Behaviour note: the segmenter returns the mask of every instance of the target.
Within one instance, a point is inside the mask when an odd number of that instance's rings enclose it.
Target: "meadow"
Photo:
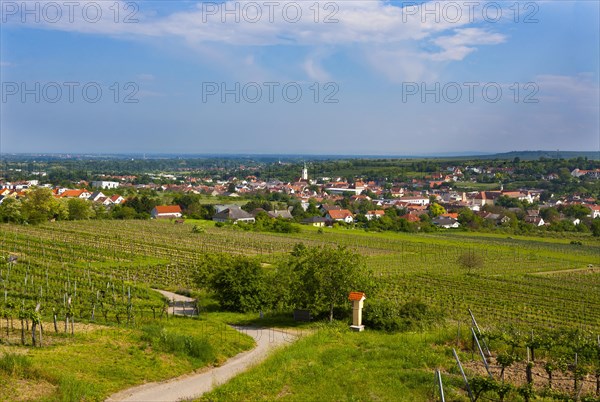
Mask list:
[[[435,366],[450,367],[451,357],[446,349],[423,351],[419,362],[410,353],[438,339],[441,343],[453,341],[457,328],[464,327],[461,337],[468,333],[469,307],[483,329],[511,325],[526,331],[568,327],[597,334],[600,330],[600,241],[589,236],[541,238],[451,231],[422,234],[364,232],[356,229],[303,227],[300,233],[286,234],[248,232],[229,227],[219,228],[209,221],[188,221],[182,225],[167,221],[96,221],[53,222],[37,226],[0,225],[0,312],[0,388],[5,389],[28,389],[28,396],[37,395],[50,400],[79,400],[78,392],[95,401],[125,386],[177,375],[221,360],[253,345],[250,339],[227,336],[225,342],[200,329],[208,323],[229,332],[224,323],[251,321],[256,317],[207,311],[201,299],[200,319],[167,319],[165,300],[151,288],[194,291],[193,268],[203,252],[222,252],[256,257],[266,266],[276,263],[299,242],[309,245],[344,245],[362,255],[375,273],[379,288],[373,297],[398,303],[416,299],[445,312],[445,326],[425,334],[387,334],[374,331],[363,334],[350,334],[338,329],[321,338],[308,336],[241,378],[226,394],[219,390],[207,399],[233,399],[239,390],[255,395],[242,381],[253,383],[271,369],[279,372],[267,386],[277,394],[266,393],[263,400],[288,395],[292,400],[306,389],[325,386],[322,382],[299,384],[285,376],[302,376],[303,371],[312,366],[325,380],[334,368],[354,363],[374,378],[364,383],[371,394],[359,399],[386,400],[385,395],[403,393],[419,400],[431,398],[431,385],[417,386],[419,378],[432,377]],[[33,348],[29,331],[24,340],[21,331],[22,319],[29,325],[39,321],[45,328],[41,348]],[[398,361],[407,361],[404,374],[384,386],[376,386],[376,379],[393,368]],[[465,251],[482,256],[483,265],[468,273],[456,261]],[[352,387],[340,387],[326,394],[337,400],[352,400]],[[115,356],[113,361],[102,359],[79,373],[86,355]],[[121,374],[108,375],[106,369],[116,361],[128,360]],[[186,344],[184,336],[191,336],[187,343],[199,342],[197,348],[169,345]],[[458,387],[456,373],[450,372],[450,383]],[[181,334],[165,341],[164,331]],[[205,228],[201,233],[191,232],[194,224]],[[266,322],[280,313],[266,312]],[[375,359],[360,350],[378,352]],[[286,359],[297,359],[296,366],[286,364]],[[58,375],[52,371],[59,365],[65,366]],[[159,361],[161,370],[151,370]],[[319,339],[330,339],[320,346]],[[271,321],[282,326],[286,321]]]

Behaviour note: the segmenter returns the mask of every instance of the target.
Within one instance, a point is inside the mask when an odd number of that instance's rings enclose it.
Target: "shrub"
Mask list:
[[[364,323],[371,328],[387,331],[407,331],[420,329],[424,329],[441,320],[442,316],[441,312],[434,311],[426,304],[418,300],[412,300],[400,305],[397,301],[388,300],[372,300],[365,304],[364,313]]]
[[[468,251],[463,253],[458,257],[457,262],[462,268],[466,269],[469,274],[473,272],[476,269],[483,267],[484,263],[484,260],[482,256],[471,251]]]
[[[192,228],[192,233],[205,233],[205,228],[197,225],[194,225]]]
[[[175,291],[176,294],[188,297],[192,297],[192,293],[191,290],[187,289],[184,289],[180,288]]]

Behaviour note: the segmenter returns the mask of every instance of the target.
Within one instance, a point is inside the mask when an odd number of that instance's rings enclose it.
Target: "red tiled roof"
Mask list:
[[[365,293],[361,292],[350,292],[349,297],[348,295],[348,300],[353,301],[359,301],[363,299],[364,298],[366,299]]]
[[[383,210],[371,210],[373,211],[368,211],[368,214],[373,215],[385,215],[385,211]]]
[[[176,213],[182,213],[181,209],[179,205],[173,205],[171,206],[156,206],[155,208],[157,213],[161,214]]]
[[[61,197],[77,197],[81,196],[82,193],[87,192],[87,190],[81,190],[77,189],[79,190],[68,190],[64,191],[61,195]]]
[[[344,219],[349,216],[352,216],[352,213],[348,210],[343,209],[341,210],[329,210],[328,213],[332,219]]]

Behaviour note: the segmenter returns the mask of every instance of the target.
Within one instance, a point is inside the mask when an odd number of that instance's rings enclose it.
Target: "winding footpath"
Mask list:
[[[292,342],[297,338],[292,334],[269,328],[264,328],[233,326],[237,330],[254,338],[256,345],[254,349],[241,353],[229,359],[219,367],[209,368],[199,373],[186,375],[162,382],[149,383],[131,388],[112,395],[106,402],[126,401],[147,402],[167,402],[194,399],[222,384],[266,358],[273,349]],[[158,291],[170,300],[191,302],[193,299],[165,291]],[[174,311],[170,309],[170,314]],[[177,308],[174,313],[178,313]]]

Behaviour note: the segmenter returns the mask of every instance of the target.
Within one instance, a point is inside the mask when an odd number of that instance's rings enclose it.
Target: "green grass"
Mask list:
[[[446,332],[423,334],[408,333],[398,334],[389,334],[366,330],[361,333],[351,332],[345,324],[332,325],[325,325],[316,330],[314,334],[305,337],[268,358],[264,363],[239,376],[200,399],[204,401],[268,401],[277,399],[295,401],[420,401],[433,400],[435,392],[433,371],[438,368],[446,372],[454,367],[449,347],[436,345],[449,336]],[[459,386],[460,382],[456,374],[443,374],[448,387],[447,396],[457,400],[467,400],[449,388]]]
[[[34,349],[18,346],[0,346],[0,354],[26,351],[26,361],[15,360],[0,370],[1,389],[25,389],[32,399],[77,400],[83,397],[95,400],[132,385],[172,377],[224,359],[250,347],[252,342],[231,331],[216,331],[217,326],[232,323],[297,328],[309,334],[316,324],[293,323],[289,313],[265,311],[265,315],[215,312],[215,304],[196,288],[193,279],[194,267],[201,252],[220,252],[249,255],[272,267],[300,241],[308,245],[342,245],[361,253],[374,271],[380,287],[378,294],[368,295],[367,303],[374,299],[410,300],[416,298],[444,311],[448,321],[467,323],[466,308],[472,308],[482,328],[511,323],[526,330],[562,326],[585,329],[597,333],[600,329],[600,272],[587,270],[588,263],[600,267],[600,240],[587,235],[561,237],[521,236],[453,231],[424,234],[394,233],[369,233],[359,229],[327,228],[321,234],[313,227],[303,227],[299,234],[261,233],[215,227],[212,221],[188,221],[183,226],[166,221],[116,221],[58,222],[35,226],[0,225],[0,255],[18,254],[18,265],[0,267],[10,303],[32,309],[41,300],[47,340],[53,345]],[[398,395],[407,400],[428,400],[432,395],[432,370],[437,365],[450,370],[447,349],[432,346],[436,333],[393,335],[370,332],[358,334],[335,330],[308,337],[270,358],[260,375],[251,371],[247,380],[226,393],[215,395],[234,400],[237,391],[263,399],[285,398],[300,400],[299,395],[315,395],[334,400],[388,400]],[[157,320],[164,303],[150,287],[166,289],[187,289],[200,298],[202,320]],[[64,320],[64,293],[72,295],[77,322],[91,322],[92,305],[96,303],[95,330],[71,337],[51,334],[51,311],[55,307]],[[466,251],[481,254],[485,263],[471,275],[457,265],[457,257]],[[132,296],[132,324],[124,325],[130,287]],[[16,320],[17,308],[8,308],[0,292],[0,305]],[[105,311],[99,307],[98,291],[105,291]],[[205,233],[191,233],[194,223],[205,227]],[[15,330],[10,343],[18,343],[19,333]],[[15,400],[24,393],[14,392],[7,399]],[[360,376],[347,371],[355,364]],[[267,389],[264,395],[257,393],[260,387]],[[116,314],[123,323],[116,327]],[[576,238],[582,245],[569,244]],[[0,329],[0,341],[6,338]],[[448,381],[456,381],[453,372]]]
[[[500,189],[499,183],[482,183],[460,182],[454,182],[453,186],[455,190],[477,191],[496,190]]]
[[[96,327],[86,332],[76,333],[74,337],[62,336],[60,340],[51,346],[40,348],[0,347],[0,355],[6,353],[0,360],[0,371],[6,378],[44,380],[56,387],[41,399],[75,401],[82,400],[102,400],[111,394],[125,388],[143,383],[163,380],[185,374],[203,366],[220,364],[228,358],[253,346],[254,340],[228,327],[219,320],[209,318],[172,318],[139,328]],[[16,355],[11,352],[15,348],[26,355]]]

